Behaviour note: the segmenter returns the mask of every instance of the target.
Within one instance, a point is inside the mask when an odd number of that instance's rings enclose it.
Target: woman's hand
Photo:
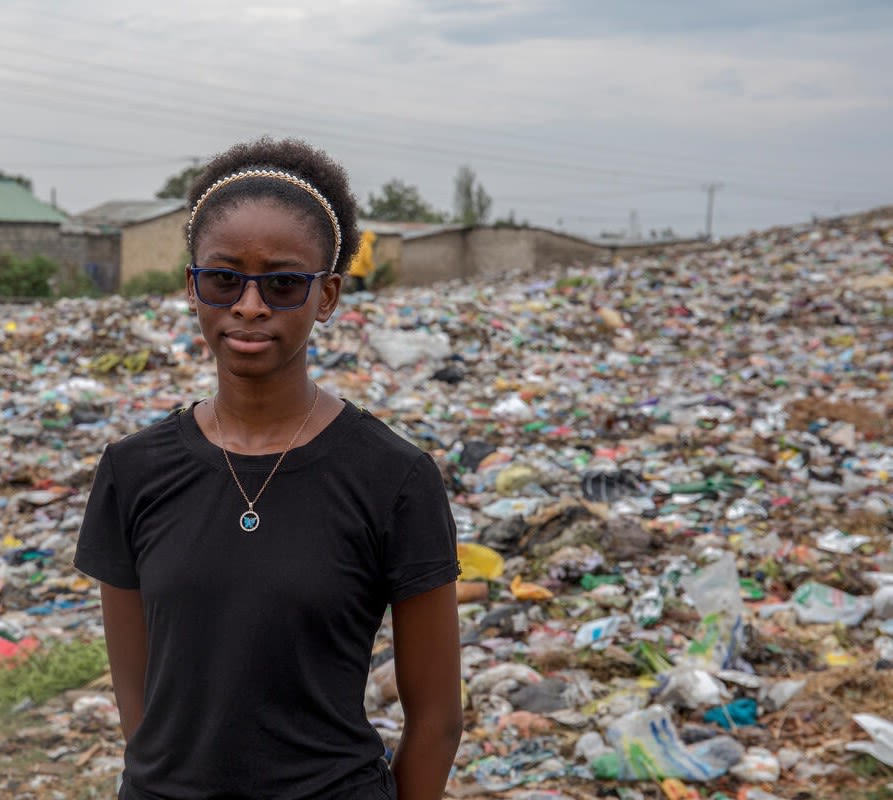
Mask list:
[[[462,735],[461,680],[459,634],[455,582],[394,604],[392,610],[397,687],[404,714],[404,730],[392,764],[400,800],[437,800],[441,798]]]

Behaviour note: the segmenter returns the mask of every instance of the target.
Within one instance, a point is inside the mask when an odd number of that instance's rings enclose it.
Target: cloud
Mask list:
[[[116,196],[150,195],[176,167],[176,160],[216,152],[235,140],[265,133],[305,136],[348,160],[361,197],[395,175],[417,185],[435,205],[449,206],[451,176],[458,163],[471,163],[500,206],[500,190],[511,196],[579,197],[593,186],[622,197],[631,189],[661,191],[685,181],[698,193],[704,180],[734,180],[721,166],[736,161],[750,180],[767,158],[794,159],[807,176],[834,162],[843,176],[860,158],[882,164],[893,132],[893,50],[889,46],[893,7],[889,0],[751,0],[747,3],[572,0],[248,0],[155,0],[150,6],[83,0],[74,11],[60,0],[37,0],[33,3],[0,4],[4,48],[0,55],[0,105],[17,109],[2,133],[6,168],[29,172],[76,208]],[[132,159],[116,147],[158,159],[154,169],[124,166]],[[858,180],[889,187],[890,169],[875,167]],[[123,166],[90,173],[76,170],[103,158]],[[39,145],[53,138],[77,143],[69,146]],[[760,180],[779,180],[774,164]],[[518,204],[518,216],[538,217]]]

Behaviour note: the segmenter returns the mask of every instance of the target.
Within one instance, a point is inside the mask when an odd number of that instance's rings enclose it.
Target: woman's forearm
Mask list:
[[[460,718],[447,722],[441,719],[431,724],[407,724],[393,760],[392,768],[397,783],[399,800],[440,800],[459,744],[462,732],[462,722]]]

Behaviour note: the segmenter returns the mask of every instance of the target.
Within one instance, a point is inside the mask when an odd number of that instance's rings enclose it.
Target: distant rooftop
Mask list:
[[[79,214],[75,218],[81,225],[117,229],[129,225],[148,221],[186,208],[187,203],[184,199],[172,198],[143,200],[109,201]]]
[[[4,178],[0,178],[0,222],[11,223],[43,223],[60,224],[66,220],[66,215],[52,206],[37,199],[32,192],[14,180]]]
[[[369,230],[378,235],[398,235],[406,237],[436,233],[452,229],[460,229],[464,226],[446,223],[404,222],[361,219],[358,222],[358,228],[362,231]]]

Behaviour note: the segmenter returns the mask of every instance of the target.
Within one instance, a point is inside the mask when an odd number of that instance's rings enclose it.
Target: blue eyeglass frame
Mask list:
[[[300,308],[305,304],[309,296],[314,279],[328,276],[333,273],[329,270],[324,270],[311,273],[292,271],[281,271],[250,275],[228,268],[215,268],[199,267],[193,263],[188,270],[193,277],[196,295],[203,304],[217,308],[229,308],[239,302],[249,282],[254,281],[263,303],[273,310],[292,310]],[[299,276],[307,280],[305,295],[300,304],[285,306],[275,305],[269,302],[264,294],[261,282],[263,279],[278,276]],[[203,273],[227,273],[239,278],[241,282],[239,293],[231,303],[213,303],[206,300],[201,296],[198,276]]]

